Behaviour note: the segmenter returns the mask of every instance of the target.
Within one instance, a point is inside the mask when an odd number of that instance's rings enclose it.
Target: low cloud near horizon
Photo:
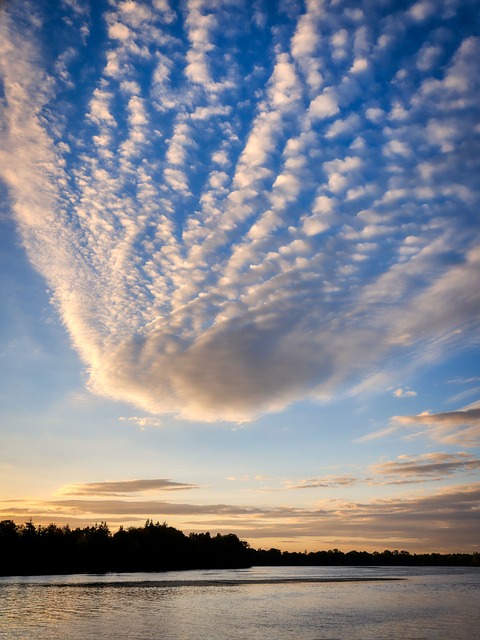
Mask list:
[[[17,501],[14,508],[6,502],[0,504],[1,519],[8,517],[17,520],[30,517],[35,523],[48,524],[52,522],[74,526],[82,526],[101,519],[111,523],[144,522],[146,518],[163,521],[174,518],[181,529],[197,531],[234,532],[242,539],[248,538],[254,546],[260,541],[287,538],[303,548],[306,540],[317,549],[328,547],[330,541],[336,541],[346,550],[396,548],[399,543],[402,549],[414,551],[456,551],[461,540],[461,552],[478,552],[478,532],[473,524],[478,518],[478,502],[480,498],[480,483],[448,486],[432,495],[423,493],[360,501],[336,499],[318,500],[313,508],[298,508],[287,506],[268,507],[221,504],[181,504],[155,500],[144,501],[63,499],[40,502]]]
[[[43,275],[60,316],[88,372],[90,388],[100,394],[131,403],[153,414],[171,413],[188,419],[244,421],[302,399],[326,397],[402,362],[420,363],[473,342],[480,310],[479,183],[480,38],[464,30],[477,14],[475,2],[440,0],[434,14],[421,10],[426,2],[406,3],[390,12],[367,1],[346,9],[310,1],[303,10],[293,6],[288,20],[283,12],[267,11],[268,3],[215,2],[158,3],[112,2],[105,6],[94,44],[87,2],[59,2],[56,44],[52,46],[35,2],[19,0],[3,5],[0,17],[0,72],[3,84],[0,153],[1,179],[8,187],[16,222],[32,265]],[[415,393],[398,389],[398,398]]]
[[[112,495],[164,491],[174,491],[194,489],[199,485],[175,482],[168,479],[135,479],[133,480],[107,481],[81,484],[72,484],[61,487],[58,493],[62,495]]]

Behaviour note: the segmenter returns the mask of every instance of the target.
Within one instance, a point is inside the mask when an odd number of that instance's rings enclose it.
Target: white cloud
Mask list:
[[[308,2],[306,13],[299,18],[296,29],[291,40],[291,50],[292,56],[298,64],[306,80],[308,87],[311,92],[318,92],[323,83],[322,66],[322,62],[316,51],[320,42],[320,30],[321,19],[323,15],[323,7],[321,2]]]
[[[384,148],[384,154],[389,157],[399,155],[405,157],[409,157],[411,154],[411,150],[408,144],[399,140],[394,140],[389,141]]]
[[[436,8],[435,4],[429,0],[420,0],[420,1],[412,5],[408,11],[408,15],[412,17],[415,21],[424,21],[429,17],[435,12]]]
[[[175,13],[171,8],[169,0],[152,0],[153,6],[157,11],[161,12],[161,18],[164,22],[168,24],[174,22],[177,17]]]
[[[295,32],[292,38],[291,47],[292,55],[296,58],[302,58],[306,56],[311,56],[314,52],[316,48],[318,40],[318,33],[313,22],[311,21],[309,13],[300,18]]]
[[[335,115],[339,112],[339,108],[336,96],[331,88],[326,88],[324,92],[315,98],[310,104],[309,113],[313,119],[325,119]]]
[[[1,153],[2,179],[7,184],[18,226],[31,260],[49,284],[56,305],[98,393],[134,403],[148,412],[169,412],[197,420],[245,420],[305,397],[322,397],[349,385],[364,389],[377,372],[388,371],[392,357],[419,362],[471,342],[480,306],[478,290],[478,229],[473,223],[478,206],[473,135],[468,134],[478,99],[478,39],[463,34],[443,68],[430,77],[433,44],[404,54],[401,75],[390,61],[402,34],[427,15],[426,2],[379,23],[381,45],[371,50],[372,33],[363,12],[339,12],[337,5],[312,1],[289,31],[261,32],[272,47],[250,64],[238,44],[257,29],[251,19],[232,26],[226,47],[222,20],[232,11],[251,15],[247,6],[191,0],[182,6],[184,21],[171,26],[176,15],[165,1],[152,5],[124,2],[108,10],[103,67],[74,106],[61,102],[72,81],[82,91],[73,51],[59,61],[59,80],[45,71],[48,60],[40,55],[41,24],[24,31],[3,11],[0,63],[4,85]],[[449,433],[423,420],[419,424],[433,436],[460,442],[474,441],[475,424]],[[380,85],[357,72],[368,67]],[[396,389],[397,397],[412,396],[413,390]],[[403,20],[398,30],[393,17]]]
[[[398,398],[411,397],[416,397],[417,393],[409,388],[407,387],[406,389],[400,388],[398,388],[394,390],[393,395]]]
[[[368,60],[364,58],[357,58],[350,69],[351,74],[352,73],[360,73],[366,71],[368,68]]]
[[[471,36],[464,39],[449,62],[441,79],[433,78],[426,79],[419,88],[418,94],[413,96],[412,101],[414,105],[420,104],[422,100],[428,99],[444,112],[455,111],[475,104],[478,90],[478,83],[476,79],[479,65],[480,38]]]
[[[383,109],[372,107],[374,108],[368,108],[365,114],[367,118],[367,119],[376,124],[378,124],[382,122],[385,117],[385,113]]]
[[[443,52],[442,48],[437,45],[426,45],[420,49],[417,58],[417,68],[423,71],[428,71],[432,70],[438,61]]]
[[[430,119],[426,128],[426,137],[429,143],[433,145],[438,146],[443,153],[450,152],[454,150],[457,141],[462,134],[458,129],[456,123],[442,120]]]
[[[303,227],[304,231],[307,236],[313,236],[323,232],[329,229],[330,225],[330,221],[328,217],[323,215],[315,214],[306,218],[303,223]]]
[[[128,27],[121,23],[117,22],[109,26],[109,36],[113,39],[124,41],[128,40],[131,36],[131,33]]]
[[[142,24],[144,22],[152,19],[152,13],[149,7],[143,4],[129,0],[125,0],[118,5],[119,12],[125,22],[134,28],[138,29]],[[159,6],[156,9],[165,10],[166,8]]]
[[[102,89],[95,89],[93,96],[90,102],[90,111],[88,115],[95,123],[100,124],[108,123],[110,125],[115,125],[115,121],[113,116],[110,111],[110,105],[112,94]]]
[[[335,138],[339,136],[346,135],[353,135],[355,131],[357,131],[360,126],[360,120],[357,114],[350,114],[347,118],[343,119],[339,119],[332,123],[328,129],[325,135],[326,138],[329,139]]]
[[[296,102],[301,96],[301,86],[297,78],[294,67],[290,62],[287,54],[281,54],[277,59],[270,82],[268,92],[271,102],[274,107],[284,107]]]
[[[331,38],[331,43],[333,50],[332,55],[333,59],[341,59],[347,56],[346,49],[349,37],[347,29],[339,29]]]

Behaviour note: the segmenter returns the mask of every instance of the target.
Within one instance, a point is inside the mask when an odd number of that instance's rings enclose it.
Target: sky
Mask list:
[[[189,531],[233,532],[256,548],[478,552],[480,480],[480,220],[480,16],[478,0],[57,0],[2,0],[0,10],[0,519],[85,527],[104,520],[111,526],[142,526],[147,517]]]

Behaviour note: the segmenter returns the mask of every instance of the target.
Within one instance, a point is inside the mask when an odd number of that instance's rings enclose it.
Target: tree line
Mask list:
[[[17,524],[11,520],[0,521],[0,575],[17,575],[157,571],[195,569],[221,569],[260,566],[397,565],[480,566],[480,554],[411,554],[405,551],[362,552],[352,551],[345,553],[337,549],[304,553],[282,551],[276,548],[255,550],[233,533],[212,536],[208,533],[191,533],[187,536],[181,531],[166,524],[147,520],[143,527],[121,527],[113,534],[105,522],[82,528],[73,529],[68,526],[23,524]]]

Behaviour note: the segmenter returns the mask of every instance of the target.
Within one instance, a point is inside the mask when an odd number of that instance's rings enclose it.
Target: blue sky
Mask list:
[[[235,532],[256,547],[478,551],[480,398],[479,343],[479,111],[480,45],[478,3],[473,0],[368,1],[110,0],[105,2],[8,0],[0,5],[0,261],[2,273],[1,353],[0,517],[76,526],[106,520],[112,527],[159,519],[187,531]]]

